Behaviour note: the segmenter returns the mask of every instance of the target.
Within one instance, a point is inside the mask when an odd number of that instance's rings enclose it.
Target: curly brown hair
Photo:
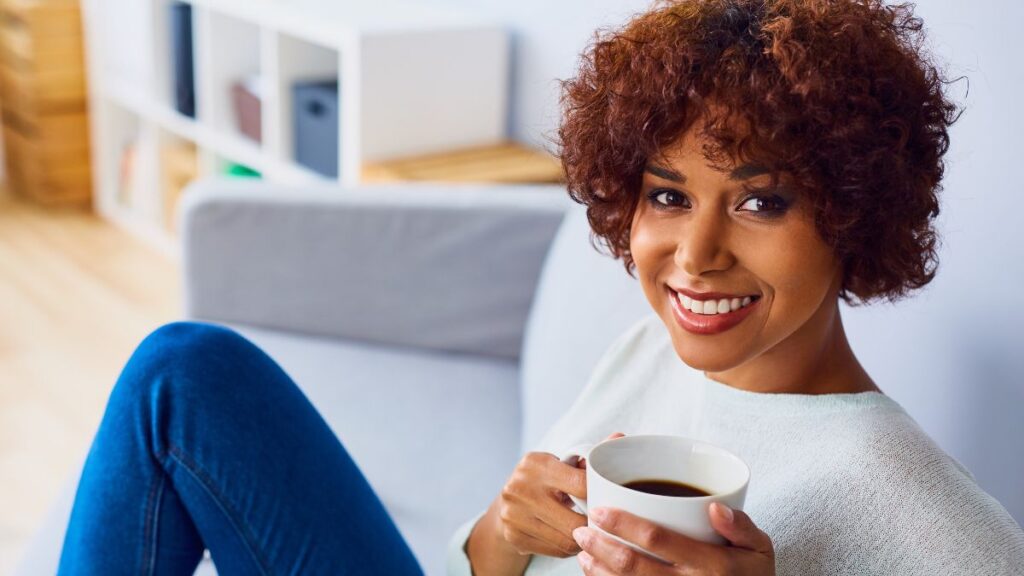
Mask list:
[[[556,138],[570,196],[585,206],[593,234],[633,274],[635,267],[629,246],[630,230],[645,164],[702,118],[701,133],[710,143],[703,151],[711,162],[746,159],[768,167],[776,180],[785,171],[798,190],[813,202],[816,228],[844,265],[840,297],[849,305],[882,297],[894,301],[932,281],[937,267],[937,234],[933,226],[949,140],[947,130],[963,112],[943,94],[948,81],[924,48],[923,22],[913,14],[914,4],[886,5],[881,0],[675,0],[658,2],[617,30],[599,30],[583,55],[577,77],[562,82],[563,119]]]

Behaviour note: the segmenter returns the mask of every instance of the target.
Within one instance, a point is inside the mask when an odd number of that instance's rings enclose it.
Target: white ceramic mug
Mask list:
[[[572,497],[581,513],[588,514],[588,509],[599,507],[619,508],[695,539],[720,545],[727,542],[710,526],[709,509],[711,502],[720,502],[734,509],[742,509],[750,476],[749,468],[740,458],[724,449],[702,441],[670,435],[635,435],[610,439],[595,445],[583,445],[572,448],[561,460],[574,466],[580,457],[586,459],[587,500]],[[623,484],[639,480],[651,479],[681,482],[710,492],[709,496],[681,497],[652,494],[627,488]],[[628,542],[615,538],[636,549],[658,558]],[[600,530],[591,520],[587,525]]]

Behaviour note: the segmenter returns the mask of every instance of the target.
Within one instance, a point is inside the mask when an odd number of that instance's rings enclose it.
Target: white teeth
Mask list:
[[[716,300],[702,301],[693,299],[681,293],[677,293],[678,300],[683,308],[698,314],[711,315],[731,312],[748,305],[753,301],[752,297],[748,296],[741,299],[737,298]]]

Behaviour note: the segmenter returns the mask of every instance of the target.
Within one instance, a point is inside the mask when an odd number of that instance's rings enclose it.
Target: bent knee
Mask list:
[[[156,382],[172,383],[176,386],[188,386],[205,375],[215,377],[218,372],[230,371],[232,365],[236,365],[246,357],[261,353],[259,349],[237,332],[227,327],[210,323],[190,321],[179,321],[165,324],[152,331],[137,347],[126,365],[116,387],[144,393]]]
[[[168,357],[176,359],[186,359],[193,360],[204,355],[225,354],[239,350],[251,349],[255,346],[234,330],[225,326],[210,323],[193,321],[178,321],[165,324],[152,331],[138,346],[136,353],[145,356]]]

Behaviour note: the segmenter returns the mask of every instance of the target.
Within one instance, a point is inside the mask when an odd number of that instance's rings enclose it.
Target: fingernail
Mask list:
[[[726,521],[730,523],[733,521],[734,515],[732,509],[726,505],[720,502],[714,502],[715,505],[719,511],[720,515],[725,518]]]
[[[596,508],[591,511],[590,516],[593,520],[599,524],[603,523],[608,517],[608,510],[605,508]]]
[[[584,569],[588,570],[592,568],[593,562],[593,557],[586,552],[580,552],[578,555],[578,560]]]
[[[585,526],[581,526],[573,530],[572,534],[577,543],[582,547],[586,547],[590,543],[592,536],[590,529]]]

